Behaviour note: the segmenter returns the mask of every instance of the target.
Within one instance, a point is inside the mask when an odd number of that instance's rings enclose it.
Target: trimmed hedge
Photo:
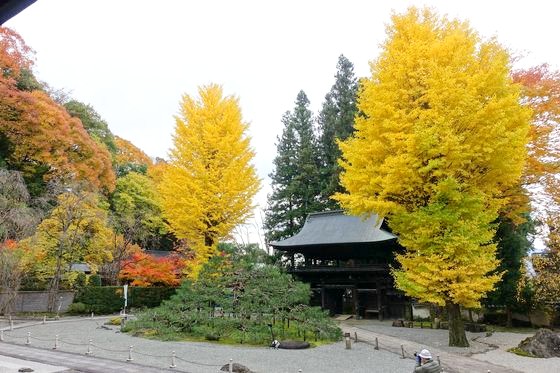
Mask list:
[[[123,286],[88,286],[79,290],[74,300],[75,303],[82,303],[86,305],[87,313],[93,312],[99,314],[107,314],[120,311],[123,307],[124,303],[123,290]],[[128,287],[128,308],[134,307],[137,308],[149,308],[159,306],[163,300],[169,299],[175,292],[176,288],[164,287]]]

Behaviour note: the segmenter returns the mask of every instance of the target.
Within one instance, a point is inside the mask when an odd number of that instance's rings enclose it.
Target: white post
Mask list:
[[[4,331],[2,330],[0,330],[0,341],[4,341]]]
[[[57,335],[59,334],[55,335],[54,347],[53,348],[54,350],[58,349],[58,347],[59,335]]]
[[[171,359],[171,363],[170,368],[176,368],[176,364],[175,360],[176,356],[176,352],[174,351],[172,351]]]
[[[87,350],[86,355],[92,355],[92,348],[91,350],[92,343],[92,339],[89,339],[88,343],[88,347]]]
[[[59,315],[61,310],[63,298],[64,297],[60,296],[59,299],[58,307],[56,315],[56,316],[57,321],[60,317]]]
[[[233,359],[230,359],[229,362],[228,372],[231,373],[233,372]]]
[[[124,302],[123,315],[126,320],[126,312],[128,297],[128,284],[124,284],[123,287]]]
[[[13,316],[9,315],[10,331],[13,331],[13,322],[12,317]]]
[[[91,319],[95,318],[94,317],[94,312],[91,312]]]
[[[43,318],[42,324],[46,324],[46,315],[44,315]]]
[[[404,345],[401,344],[401,347],[402,359],[405,359]]]
[[[27,334],[26,343],[24,344],[29,345],[30,345],[31,342],[30,341],[31,332],[28,332]]]
[[[374,349],[377,350],[379,350],[378,339],[376,336],[375,341],[375,345]]]
[[[132,351],[133,347],[132,344],[129,348],[128,359],[127,357],[126,361],[129,362],[133,360],[132,355]]]

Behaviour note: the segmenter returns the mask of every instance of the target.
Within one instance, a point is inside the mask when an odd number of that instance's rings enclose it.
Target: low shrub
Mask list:
[[[88,306],[85,304],[80,302],[76,302],[69,305],[67,312],[74,315],[80,314],[84,314],[88,313]]]
[[[485,323],[488,324],[504,326],[507,324],[507,316],[505,312],[485,312],[483,318]]]
[[[122,319],[121,317],[113,317],[115,318],[111,318],[107,323],[107,324],[112,325],[118,326],[121,325]]]
[[[507,351],[515,354],[520,356],[527,357],[537,358],[538,357],[518,347],[514,347],[507,350]]]
[[[79,290],[76,296],[75,301],[86,305],[86,313],[91,312],[98,314],[110,314],[120,311],[124,306],[123,287],[119,286],[87,286]],[[163,287],[128,287],[128,308],[150,308],[159,306],[163,300],[169,299],[175,292],[175,288]]]

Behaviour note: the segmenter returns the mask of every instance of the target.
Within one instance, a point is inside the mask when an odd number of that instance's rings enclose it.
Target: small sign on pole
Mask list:
[[[128,284],[124,284],[123,287],[124,305],[124,307],[123,311],[125,318],[126,316],[127,301],[128,297]]]

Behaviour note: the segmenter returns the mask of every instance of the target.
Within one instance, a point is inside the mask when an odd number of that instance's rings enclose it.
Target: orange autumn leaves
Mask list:
[[[110,191],[114,188],[115,176],[112,167],[110,154],[106,148],[93,140],[87,133],[79,119],[71,117],[66,110],[42,90],[24,90],[18,88],[18,83],[22,77],[22,71],[30,69],[33,64],[32,51],[16,33],[6,28],[0,28],[0,67],[4,73],[0,75],[0,143],[9,150],[3,155],[9,168],[21,170],[25,177],[42,177],[45,182],[50,180],[77,181],[85,181],[102,190]]]
[[[122,268],[119,274],[119,278],[125,282],[129,282],[133,286],[152,286],[156,285],[179,286],[183,269],[185,264],[183,259],[174,254],[166,257],[159,257],[140,251],[135,251],[130,258],[124,261]]]

